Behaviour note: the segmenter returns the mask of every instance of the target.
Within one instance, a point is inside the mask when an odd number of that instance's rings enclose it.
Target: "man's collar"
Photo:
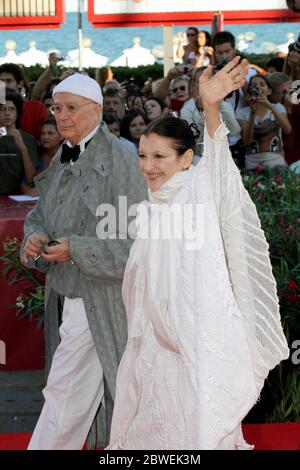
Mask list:
[[[85,146],[86,142],[87,142],[92,139],[92,138],[96,133],[99,127],[99,125],[97,125],[97,127],[90,133],[85,137],[82,139],[78,145],[80,146],[80,153],[84,151],[85,150]],[[68,141],[66,141],[66,144],[70,147],[72,147],[71,143]]]

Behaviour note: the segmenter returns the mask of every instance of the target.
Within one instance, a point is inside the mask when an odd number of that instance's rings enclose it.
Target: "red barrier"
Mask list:
[[[0,366],[0,371],[27,370],[35,370],[44,368],[44,341],[43,328],[37,328],[37,321],[26,318],[20,319],[16,317],[16,310],[9,306],[15,304],[17,298],[26,284],[22,282],[10,286],[8,282],[1,277],[0,282],[0,339],[1,343]],[[22,240],[23,236],[23,225],[25,217],[33,205],[26,203],[17,203],[4,196],[0,196],[0,252],[2,255],[2,242],[9,238],[16,237]],[[0,271],[3,267],[2,262],[0,262]]]

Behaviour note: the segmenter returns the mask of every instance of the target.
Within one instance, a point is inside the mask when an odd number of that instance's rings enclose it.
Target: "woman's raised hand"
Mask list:
[[[248,63],[246,59],[243,59],[239,65],[240,56],[237,56],[214,75],[212,75],[213,70],[212,66],[208,66],[206,70],[202,74],[199,81],[199,93],[204,104],[211,106],[218,106],[221,101],[231,92],[240,88],[244,85],[246,76],[248,71]]]

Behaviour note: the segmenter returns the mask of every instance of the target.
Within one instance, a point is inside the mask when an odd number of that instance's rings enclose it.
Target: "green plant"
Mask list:
[[[22,291],[18,296],[15,304],[10,306],[16,310],[16,315],[20,318],[28,317],[33,318],[37,318],[39,327],[43,323],[44,305],[44,279],[42,275],[36,271],[29,269],[22,265],[19,255],[21,242],[16,238],[8,238],[3,243],[3,253],[0,259],[3,264],[2,275],[10,284],[14,284],[22,282]]]
[[[290,171],[282,170],[270,170],[257,167],[256,172],[246,172],[243,176],[244,184],[256,206],[269,246],[270,257],[274,274],[277,284],[277,289],[280,305],[281,320],[289,346],[296,340],[300,340],[300,219],[299,215],[300,199],[300,180],[299,176]],[[278,421],[298,421],[300,417],[300,370],[298,365],[292,363],[291,358],[282,363],[271,372],[262,393],[260,401],[249,414],[248,419],[256,422],[267,421],[271,422]]]

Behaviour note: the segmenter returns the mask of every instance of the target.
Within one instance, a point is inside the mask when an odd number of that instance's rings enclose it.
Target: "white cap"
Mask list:
[[[58,93],[69,93],[80,96],[84,97],[102,105],[103,101],[103,97],[101,89],[99,85],[95,80],[88,76],[77,73],[75,73],[62,81],[53,89],[52,96]]]

